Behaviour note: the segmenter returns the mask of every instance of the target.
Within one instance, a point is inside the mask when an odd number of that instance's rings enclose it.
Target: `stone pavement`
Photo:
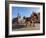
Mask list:
[[[36,23],[35,26],[35,27],[27,25],[28,26],[20,25],[16,25],[15,29],[14,27],[13,30],[14,31],[19,31],[30,30],[39,30],[40,28],[40,23]]]

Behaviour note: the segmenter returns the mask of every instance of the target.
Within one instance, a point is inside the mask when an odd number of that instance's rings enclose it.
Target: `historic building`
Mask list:
[[[14,24],[19,24],[26,25],[24,24],[29,25],[37,23],[40,23],[40,13],[35,13],[34,11],[30,17],[24,17],[26,16],[22,17],[21,16],[18,12],[17,17],[14,18],[13,21]]]

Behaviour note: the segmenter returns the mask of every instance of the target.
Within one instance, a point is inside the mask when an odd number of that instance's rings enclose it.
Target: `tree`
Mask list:
[[[24,15],[23,19],[27,18],[25,17]]]

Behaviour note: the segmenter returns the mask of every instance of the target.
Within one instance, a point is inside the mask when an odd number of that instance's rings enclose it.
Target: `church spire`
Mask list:
[[[21,18],[21,16],[18,12],[17,14],[17,18]]]

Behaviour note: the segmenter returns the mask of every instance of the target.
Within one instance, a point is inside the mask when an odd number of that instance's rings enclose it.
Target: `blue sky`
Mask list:
[[[38,12],[36,13],[40,12],[40,8],[38,7],[12,7],[12,18],[15,18],[17,15],[18,12],[21,16],[21,17],[26,16],[27,17],[31,16],[32,12]]]

